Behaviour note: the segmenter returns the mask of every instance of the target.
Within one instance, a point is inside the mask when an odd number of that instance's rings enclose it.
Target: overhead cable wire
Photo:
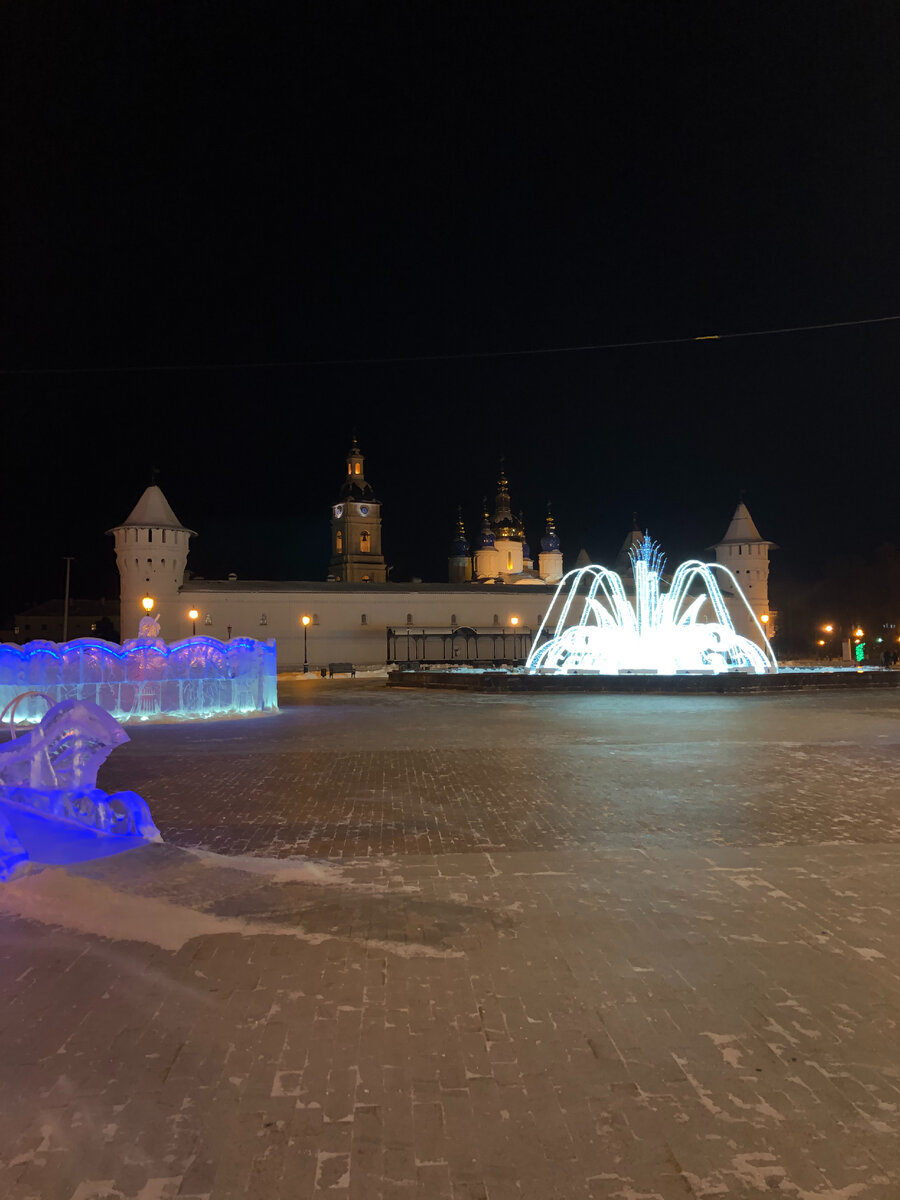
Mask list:
[[[295,369],[311,367],[344,366],[462,361],[583,353],[715,341],[733,340],[882,324],[900,321],[900,314],[888,316],[794,326],[712,334],[525,349],[346,358],[221,362],[211,363],[140,365],[111,365],[49,368],[0,368],[0,376],[33,376],[130,373],[227,371],[234,370]]]

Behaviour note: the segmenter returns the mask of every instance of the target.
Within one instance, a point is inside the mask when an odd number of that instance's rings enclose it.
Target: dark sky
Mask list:
[[[4,556],[0,612],[61,593],[63,554],[75,554],[75,594],[110,594],[116,581],[109,527],[125,518],[155,468],[178,517],[200,533],[189,565],[206,576],[324,578],[328,519],[354,427],[384,509],[386,554],[397,578],[440,578],[458,502],[473,533],[482,494],[493,492],[501,452],[534,544],[551,498],[569,563],[582,545],[602,561],[616,552],[635,511],[672,556],[698,553],[723,533],[742,488],[763,534],[779,543],[775,579],[812,579],[830,554],[897,540],[900,322],[765,337],[560,354],[359,362],[680,338],[900,314],[900,12],[896,4],[538,3],[42,4],[23,0],[0,9],[3,189],[0,193],[0,362],[2,366]],[[331,365],[221,367],[299,361]]]

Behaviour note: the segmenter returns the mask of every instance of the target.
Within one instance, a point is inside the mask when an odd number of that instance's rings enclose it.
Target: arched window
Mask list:
[[[452,613],[450,619],[451,626],[457,626],[457,615],[454,613]]]
[[[212,618],[210,613],[206,613],[204,622],[206,626],[211,626],[213,622],[212,623]]]
[[[152,542],[153,538],[153,532],[152,528],[148,530],[148,542]]]
[[[507,560],[507,569],[511,571],[513,567],[513,557],[511,551],[508,551]]]
[[[361,474],[361,467],[359,462],[354,463],[354,473],[357,475]]]
[[[741,555],[742,555],[742,547],[740,544],[738,547],[738,554]]]
[[[165,558],[162,558],[161,561],[161,566],[164,567],[165,567]]]
[[[408,612],[406,615],[406,623],[409,627],[413,622],[413,618],[412,614]]]
[[[370,552],[370,535],[368,531],[362,531],[360,535],[360,552],[365,553]]]
[[[494,613],[493,618],[493,624],[495,625],[499,625],[499,615]]]
[[[342,552],[343,542],[342,531],[338,530],[336,533],[335,546],[336,544],[336,550],[338,553]]]
[[[260,617],[260,621],[259,622],[260,626],[267,626],[268,620],[267,613],[263,612]]]
[[[312,622],[314,626],[319,624],[319,616],[317,613],[313,613],[313,618]]]
[[[153,559],[149,558],[145,561],[147,561],[147,564],[152,564],[152,560]]]
[[[361,617],[361,622],[360,620],[361,625],[367,625],[367,614],[362,612]]]
[[[348,461],[347,468],[348,475],[352,473],[352,468],[350,463]]]
[[[161,538],[163,543],[167,542],[166,541],[166,531],[164,528],[161,533]]]

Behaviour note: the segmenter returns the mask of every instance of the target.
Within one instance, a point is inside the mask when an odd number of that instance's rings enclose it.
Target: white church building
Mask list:
[[[328,578],[325,582],[191,579],[186,574],[190,539],[196,533],[179,521],[158,485],[149,485],[126,520],[113,529],[121,587],[121,638],[135,637],[149,596],[166,642],[177,641],[195,632],[224,640],[239,636],[276,640],[279,670],[316,670],[338,662],[359,668],[403,661],[504,663],[523,662],[565,570],[553,517],[548,513],[536,564],[526,540],[522,517],[513,513],[506,475],[501,471],[492,514],[486,508],[474,548],[470,547],[461,516],[449,550],[447,583],[389,583],[382,548],[382,508],[365,476],[364,456],[354,440],[346,459],[346,473],[331,512],[331,553]],[[761,538],[742,501],[722,541],[715,547],[717,559],[734,571],[758,617],[768,617],[768,551],[774,544]],[[743,634],[745,623],[736,609],[735,626]],[[626,548],[641,532],[635,529],[626,540]]]

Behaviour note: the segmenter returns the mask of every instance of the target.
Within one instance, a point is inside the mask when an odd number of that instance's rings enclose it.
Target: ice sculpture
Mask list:
[[[128,640],[121,646],[98,639],[84,638],[61,644],[37,640],[24,645],[0,644],[0,707],[27,689],[36,689],[56,701],[67,699],[88,699],[121,721],[168,716],[183,718],[231,713],[250,713],[277,709],[276,649],[274,641],[262,642],[241,636],[226,643],[200,635],[169,645],[149,637]],[[15,719],[34,722],[43,716],[43,704],[32,695],[19,706]]]
[[[660,589],[665,559],[658,546],[647,535],[630,554],[634,585],[633,599],[629,598],[620,575],[600,565],[587,566],[568,572],[560,582],[550,608],[541,625],[526,664],[529,673],[662,674],[740,672],[761,674],[778,672],[777,663],[767,639],[733,574],[723,565],[690,560],[677,567],[667,591]],[[736,631],[714,572],[723,573],[736,599],[743,604],[759,634],[759,645]],[[707,603],[712,609],[714,619],[701,622],[700,615]],[[699,582],[706,590],[692,596],[691,588]]]
[[[144,799],[130,791],[108,794],[96,786],[96,772],[114,748],[130,740],[124,730],[103,708],[85,700],[67,700],[51,705],[37,728],[16,738],[13,720],[20,699],[40,697],[33,691],[13,700],[2,712],[1,721],[10,709],[11,740],[0,745],[0,879],[7,878],[14,868],[30,856],[15,828],[17,813],[57,826],[57,832],[76,834],[88,832],[99,837],[125,839],[126,843],[161,840]]]

